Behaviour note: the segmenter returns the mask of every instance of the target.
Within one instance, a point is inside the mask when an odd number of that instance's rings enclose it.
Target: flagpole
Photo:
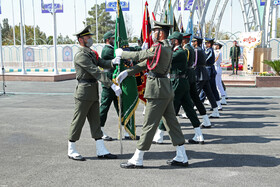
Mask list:
[[[16,44],[15,31],[14,17],[14,8],[13,1],[15,0],[12,0],[12,10],[13,24],[13,33],[14,47]]]
[[[32,0],[33,11],[33,15],[34,29],[34,45],[36,45],[36,35],[35,22],[35,13],[34,0]]]
[[[96,1],[96,11],[95,9],[96,15],[96,43],[98,43],[98,23],[97,14],[98,16],[97,11],[97,0]]]
[[[25,29],[26,31],[25,27],[26,23],[25,25],[25,15],[24,4],[24,0],[22,2],[22,7],[23,21],[23,25],[24,31],[23,29],[24,33],[24,44],[26,44],[26,33]]]
[[[20,6],[20,26],[21,42],[21,46],[22,62],[22,74],[26,74],[25,67],[25,61],[24,46],[24,39],[23,32],[22,17],[22,0],[19,0]]]
[[[6,88],[5,79],[5,71],[3,59],[2,48],[2,27],[0,24],[0,58],[1,62],[2,74],[3,90],[3,95],[5,95],[5,86]]]
[[[120,148],[120,153],[123,154],[122,135],[122,125],[121,121],[122,117],[122,109],[121,107],[122,99],[121,97],[122,93],[119,97],[119,104],[118,102],[119,106],[119,132]],[[118,12],[117,21],[117,42],[118,48],[120,47],[120,43],[119,36],[120,35],[119,30],[119,20],[120,22],[119,17],[119,0],[117,0],[117,8],[118,6],[117,10]],[[121,64],[119,64],[118,67],[118,74],[120,74],[121,70]],[[120,84],[120,89],[121,87],[121,82]]]
[[[76,0],[74,0],[74,15],[75,29],[75,34],[77,32],[77,28],[76,19]]]
[[[57,64],[57,36],[56,21],[56,13],[54,0],[53,0],[52,5],[53,20],[54,32],[53,40],[54,50],[54,74],[56,75],[60,74],[58,73]]]
[[[87,15],[86,2],[86,0],[84,0],[85,8],[85,27],[87,24],[87,19],[86,21]]]

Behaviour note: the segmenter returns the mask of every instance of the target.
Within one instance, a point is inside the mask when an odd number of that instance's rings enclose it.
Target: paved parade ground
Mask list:
[[[100,160],[96,158],[95,142],[91,138],[88,123],[85,124],[80,141],[77,142],[77,149],[88,161],[82,162],[70,160],[67,156],[67,136],[74,109],[73,92],[76,84],[75,80],[57,82],[7,82],[6,95],[0,97],[0,145],[1,151],[0,158],[0,187],[5,186],[279,186],[280,182],[279,172],[280,168],[280,88],[240,88],[232,87],[227,89],[229,98],[228,103],[220,113],[221,119],[211,119],[214,128],[202,130],[205,140],[205,145],[195,145],[185,144],[190,164],[188,168],[172,167],[166,165],[166,160],[173,158],[175,154],[175,149],[166,133],[164,145],[152,145],[151,150],[144,155],[144,169],[129,170],[120,168],[120,163],[129,160],[136,149],[136,141],[123,140],[124,154],[120,155],[120,141],[104,142],[110,152],[118,154],[119,160]],[[118,118],[112,105],[105,128],[107,135],[117,138]],[[192,138],[194,131],[188,119],[178,119],[186,139]],[[136,112],[137,134],[141,135],[143,104],[140,103]]]

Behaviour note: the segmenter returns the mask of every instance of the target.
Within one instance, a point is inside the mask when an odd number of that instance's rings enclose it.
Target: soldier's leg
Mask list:
[[[209,81],[205,81],[207,82],[203,85],[203,89],[210,103],[212,108],[216,108],[217,106],[216,100],[214,96],[210,86]]]
[[[206,82],[205,80],[201,81],[197,81],[196,83],[196,87],[198,95],[200,94],[201,90],[202,90],[204,85]]]
[[[222,81],[221,77],[222,75],[221,74],[217,74],[216,77],[215,82],[216,80],[216,85],[221,95],[221,96],[225,96],[225,90],[224,90]]]
[[[99,159],[116,159],[117,157],[117,156],[110,153],[107,149],[104,144],[104,140],[102,139],[103,133],[101,130],[99,112],[99,101],[94,101],[91,107],[87,116],[88,121],[90,126],[91,134],[92,138],[96,140],[96,153]]]
[[[94,101],[92,104],[92,105],[89,110],[87,117],[90,126],[91,134],[92,138],[95,139],[101,139],[103,135],[103,134],[101,130],[100,122],[99,111],[99,101]]]
[[[190,96],[189,92],[186,92],[185,95],[182,100],[182,106],[187,116],[191,122],[194,128],[198,127],[200,126],[200,122],[195,111],[193,107],[193,103]]]
[[[193,102],[200,114],[201,115],[206,115],[206,110],[200,99],[198,94],[197,91],[196,83],[194,82],[195,83],[190,83],[190,95]]]
[[[236,61],[236,76],[238,73],[237,74],[238,71],[238,67],[239,69],[238,64],[238,58]]]
[[[137,149],[142,151],[149,150],[154,136],[156,131],[158,127],[158,125],[168,104],[169,104],[169,100],[165,99],[147,99],[146,108],[146,113],[144,117],[144,121],[142,129],[142,133],[138,142],[137,143]],[[173,108],[173,103],[172,106]]]
[[[235,62],[232,58],[231,63],[232,61],[232,65],[233,75],[235,73],[234,68],[235,66]]]
[[[75,98],[75,107],[73,119],[70,127],[69,136],[69,140],[74,142],[75,141],[79,140],[83,126],[85,122],[88,112],[92,104],[92,102],[88,101],[79,100]]]
[[[211,77],[209,81],[213,95],[214,95],[216,101],[219,101],[220,100],[219,91],[218,93],[215,77],[216,79],[216,75],[213,75],[213,77]]]
[[[169,134],[171,141],[174,146],[179,146],[184,144],[185,142],[184,136],[181,129],[180,125],[176,117],[176,116],[175,112],[174,107],[172,104],[172,99],[171,99],[168,104],[165,111],[164,112],[163,117],[163,121],[166,126],[167,131]]]
[[[107,119],[107,115],[110,108],[110,106],[112,102],[113,98],[111,93],[110,92],[109,88],[103,87],[103,89],[101,94],[101,98],[100,113],[99,111],[100,115],[100,126],[103,127],[105,126],[105,123]]]
[[[202,89],[199,95],[201,101],[203,104],[206,98],[206,95],[204,91]]]

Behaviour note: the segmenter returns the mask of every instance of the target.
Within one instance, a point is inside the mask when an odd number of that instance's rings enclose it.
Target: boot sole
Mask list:
[[[200,145],[204,144],[204,141],[198,141],[192,140],[188,140],[188,143],[191,144],[202,144]]]
[[[76,161],[86,161],[86,159],[84,157],[77,159],[73,157],[69,156],[68,157],[68,158]]]

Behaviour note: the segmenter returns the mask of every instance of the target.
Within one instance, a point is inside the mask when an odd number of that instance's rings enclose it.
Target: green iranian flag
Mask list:
[[[122,124],[127,132],[129,133],[132,139],[135,139],[136,137],[135,114],[135,111],[137,107],[139,101],[138,100],[138,94],[136,81],[135,77],[129,76],[122,82],[121,86],[122,90],[121,101],[121,120]],[[117,48],[121,48],[125,51],[130,49],[129,48],[126,30],[125,24],[119,0],[117,2],[117,14],[115,30],[115,42],[114,47],[116,51]],[[124,71],[124,70],[128,68],[123,64],[124,60],[121,60],[120,68],[120,72]],[[113,79],[115,79],[119,73],[118,69],[118,65],[115,70],[113,75]]]

